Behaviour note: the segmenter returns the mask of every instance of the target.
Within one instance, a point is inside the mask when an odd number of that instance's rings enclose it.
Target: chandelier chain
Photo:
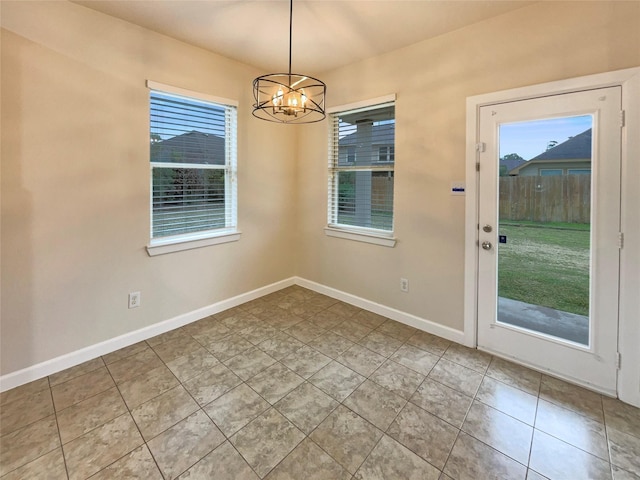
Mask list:
[[[290,15],[289,36],[289,62],[288,69],[289,77],[291,80],[292,64],[292,28],[293,22],[292,24],[293,8],[293,0],[290,0]]]

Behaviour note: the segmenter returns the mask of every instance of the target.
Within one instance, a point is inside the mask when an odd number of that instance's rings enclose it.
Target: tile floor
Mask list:
[[[3,480],[26,479],[259,479],[323,480],[340,479],[564,479],[640,479],[640,410],[614,400],[464,347],[296,286],[289,288],[1,394],[0,399],[0,476]]]

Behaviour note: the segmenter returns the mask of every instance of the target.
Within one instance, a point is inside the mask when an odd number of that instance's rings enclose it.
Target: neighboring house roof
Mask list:
[[[526,163],[526,160],[522,159],[500,159],[500,167],[505,166],[507,171],[508,172],[516,168],[524,163]]]
[[[533,158],[529,161],[544,160],[554,160],[591,159],[592,138],[592,129],[589,129],[563,142]]]
[[[528,161],[521,164],[509,171],[509,175],[517,175],[520,170],[532,164],[548,164],[554,162],[561,161],[565,162],[591,160],[592,146],[592,129],[589,129],[542,153]]]
[[[188,163],[218,165],[225,165],[225,139],[219,136],[205,133],[194,130],[165,140],[154,143],[151,147],[151,162]]]
[[[393,144],[395,135],[395,123],[388,123],[390,124],[374,125],[372,128],[372,143],[375,145]],[[358,141],[358,131],[353,132],[339,139],[339,147],[346,146],[357,145]]]

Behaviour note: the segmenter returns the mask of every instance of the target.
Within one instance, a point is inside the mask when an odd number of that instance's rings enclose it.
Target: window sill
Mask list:
[[[388,236],[382,234],[377,234],[368,232],[364,232],[352,230],[341,229],[333,227],[325,227],[325,234],[328,236],[378,245],[393,248],[398,240],[390,232]]]
[[[146,248],[147,252],[149,256],[154,256],[181,251],[237,241],[240,240],[241,232],[235,230],[215,233],[200,234],[153,240]]]

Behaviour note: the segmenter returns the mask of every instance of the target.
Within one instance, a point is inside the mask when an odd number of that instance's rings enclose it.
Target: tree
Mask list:
[[[548,151],[549,150],[556,146],[558,143],[558,141],[552,140],[548,142],[546,150]]]
[[[509,153],[511,154],[507,154],[500,159],[502,161],[524,161],[524,160],[519,154],[515,153]]]
[[[508,171],[516,167],[521,163],[525,161],[519,154],[515,153],[509,153],[500,158],[500,164],[499,175],[502,177],[508,175]]]
[[[161,144],[162,140],[160,136],[160,135],[154,133],[150,135],[150,147],[151,161],[155,160],[159,154],[161,149]]]

